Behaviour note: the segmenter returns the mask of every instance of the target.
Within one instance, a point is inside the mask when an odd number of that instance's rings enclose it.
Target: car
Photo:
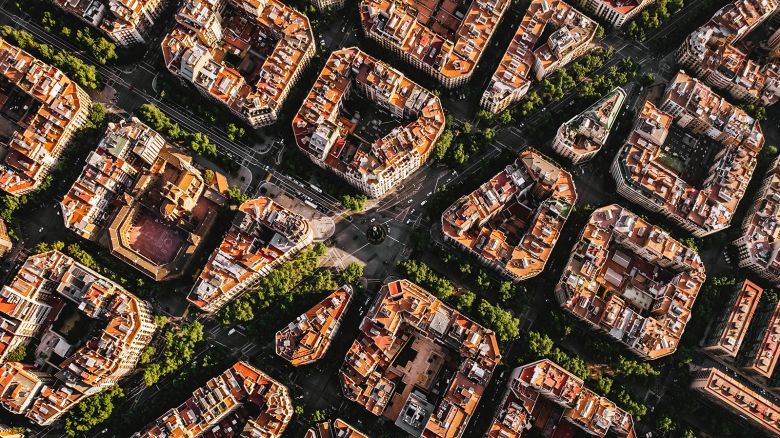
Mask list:
[[[421,202],[420,206],[424,206],[427,202],[427,200],[425,200]]]
[[[415,213],[415,209],[414,208],[410,211],[410,215]]]
[[[376,218],[371,218],[370,223],[374,223],[376,220]]]

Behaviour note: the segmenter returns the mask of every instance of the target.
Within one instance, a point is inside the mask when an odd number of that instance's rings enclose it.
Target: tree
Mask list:
[[[231,204],[236,205],[240,205],[247,201],[249,197],[247,194],[243,193],[239,187],[235,186],[231,186],[228,191],[228,197]]]
[[[635,360],[626,358],[625,356],[619,356],[616,368],[616,372],[627,377],[635,376],[642,377],[659,376],[660,372],[656,370],[647,362],[639,362]]]
[[[462,124],[461,128],[462,132],[467,135],[471,133],[472,129],[472,125],[470,122],[466,121]]]
[[[499,115],[499,119],[500,123],[506,125],[510,124],[513,120],[513,118],[511,112],[507,110],[503,110]]]
[[[613,382],[611,378],[602,375],[596,382],[596,388],[599,393],[606,396],[611,390]]]
[[[362,265],[356,262],[352,262],[344,268],[341,272],[341,278],[343,282],[351,284],[355,284],[364,274],[364,270]]]
[[[435,159],[439,161],[443,160],[446,154],[450,147],[453,138],[453,134],[451,130],[447,129],[442,134],[439,138],[434,149],[433,155]]]
[[[481,132],[484,139],[488,142],[492,142],[495,137],[495,130],[492,128],[487,128]]]
[[[552,339],[548,336],[534,331],[530,331],[527,338],[528,344],[528,350],[535,360],[536,359],[548,356],[552,350],[554,346]]]
[[[458,295],[456,302],[456,307],[460,312],[465,312],[471,309],[476,298],[476,293],[467,290]]]
[[[456,147],[453,152],[453,158],[456,163],[460,165],[464,164],[468,160],[469,156],[466,154],[462,143],[459,143]]]
[[[598,26],[598,27],[595,34],[595,38],[597,39],[601,39],[604,35],[604,30],[603,26]]]
[[[508,301],[514,296],[515,290],[513,283],[510,281],[502,281],[499,285],[498,292],[499,300],[504,303]]]
[[[340,196],[340,200],[344,208],[357,212],[362,212],[365,208],[365,204],[367,200],[366,196],[362,194],[358,194],[352,195],[348,194],[344,194]]]
[[[20,345],[10,352],[8,354],[6,358],[6,362],[23,362],[27,358],[27,354],[26,347],[22,345]]]
[[[519,335],[519,319],[515,317],[509,312],[497,306],[492,305],[487,301],[483,299],[479,303],[477,311],[483,322],[490,328],[495,331],[496,335],[501,342],[505,342],[515,338]]]
[[[113,399],[124,397],[124,392],[119,386],[115,385],[97,394],[90,396],[79,403],[67,413],[65,420],[65,432],[68,436],[73,437],[81,433],[87,432],[96,425],[101,423],[107,419],[111,414],[114,408]]]
[[[477,119],[481,121],[488,121],[492,120],[494,114],[489,111],[482,109],[481,108],[476,114]]]
[[[665,434],[671,433],[676,429],[676,425],[670,417],[666,416],[662,416],[657,420],[656,426],[658,430]]]
[[[626,411],[633,415],[635,421],[638,421],[646,414],[647,410],[646,406],[632,399],[628,393],[624,388],[621,388],[617,395],[616,399],[618,403],[622,405]]]
[[[140,357],[139,362],[144,365],[150,363],[153,359],[156,353],[156,348],[151,345],[147,345],[142,351]]]

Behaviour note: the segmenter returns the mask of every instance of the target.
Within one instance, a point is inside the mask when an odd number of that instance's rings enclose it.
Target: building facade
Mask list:
[[[101,31],[119,46],[127,47],[137,44],[146,44],[144,36],[160,16],[167,4],[167,0],[52,0],[53,3],[67,12],[75,16]]]

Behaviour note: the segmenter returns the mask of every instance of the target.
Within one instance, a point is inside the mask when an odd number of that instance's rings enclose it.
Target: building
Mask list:
[[[620,28],[641,12],[648,6],[653,3],[653,0],[579,0],[578,4],[589,14],[609,23],[616,28]]]
[[[183,276],[202,240],[216,221],[219,206],[225,202],[228,189],[225,177],[219,172],[207,183],[203,175],[205,170],[196,165],[190,155],[166,142],[162,136],[135,118],[131,118],[110,124],[97,149],[88,156],[83,171],[60,203],[66,227],[86,239],[93,240],[108,248],[113,255],[156,281],[166,280]]]
[[[0,189],[12,195],[25,195],[37,189],[44,180],[73,135],[87,120],[92,102],[85,91],[58,69],[35,58],[30,54],[0,39],[0,118],[0,142],[3,158],[0,164]]]
[[[772,105],[780,99],[780,65],[771,56],[769,62],[762,65],[750,59],[738,43],[753,30],[777,11],[778,0],[737,0],[717,11],[709,21],[688,36],[676,53],[678,63],[710,85],[728,91],[734,98],[765,106]]]
[[[166,5],[166,0],[52,0],[53,3],[67,12],[74,15],[102,32],[118,45],[126,47],[136,44],[145,44],[144,36],[161,14]]]
[[[284,208],[267,197],[261,197],[244,202],[239,208],[239,213],[217,249],[213,252],[189,294],[187,299],[201,310],[207,312],[215,312],[245,291],[256,284],[280,264],[287,260],[313,242],[313,233],[309,222],[298,214]]]
[[[625,91],[617,87],[585,110],[560,126],[553,141],[552,147],[555,152],[577,164],[590,160],[598,153],[605,144],[611,129],[619,114],[626,96]]]
[[[201,94],[223,106],[254,128],[270,125],[276,122],[285,100],[315,53],[315,43],[310,24],[306,16],[276,0],[186,0],[176,15],[177,24],[161,43],[165,65],[171,73],[192,84]]]
[[[473,192],[460,198],[442,214],[441,223],[444,240],[474,256],[482,263],[514,281],[525,280],[541,273],[560,235],[577,197],[573,179],[570,174],[559,167],[533,148],[526,148],[516,161]]]
[[[36,363],[44,366],[5,362],[0,369],[0,406],[13,413],[23,415],[36,424],[50,425],[83,399],[115,384],[134,369],[144,348],[150,343],[156,327],[152,320],[152,309],[148,303],[137,298],[112,281],[57,251],[51,251],[29,257],[12,281],[0,290],[0,357],[4,360],[10,350],[22,345],[27,345],[32,338],[38,339],[39,343],[35,350]],[[72,328],[77,324],[89,323],[84,318],[100,321],[100,333],[79,334]]]
[[[405,77],[401,72],[353,47],[333,52],[292,122],[293,131],[297,145],[315,164],[336,174],[372,198],[379,198],[394,188],[426,162],[444,129],[445,117],[440,101],[435,95]],[[361,122],[362,118],[358,111],[350,113],[346,105],[355,94],[392,115],[390,120],[401,124],[385,134],[377,134],[376,124]],[[353,89],[358,93],[350,93]]]
[[[675,77],[662,96],[659,107],[649,100],[644,105],[625,144],[615,157],[611,169],[619,194],[651,211],[661,213],[698,238],[723,230],[729,226],[739,202],[744,196],[757,162],[757,156],[764,144],[764,138],[759,123],[739,108],[730,104],[696,79],[680,72]],[[707,162],[700,161],[705,155]]]
[[[677,348],[680,339],[691,316],[691,310],[700,288],[705,280],[705,268],[697,253],[669,236],[667,232],[653,225],[617,204],[596,209],[591,215],[574,248],[555,291],[556,298],[565,311],[618,341],[643,359],[652,360],[672,354]]]
[[[702,346],[703,350],[732,361],[736,358],[758,306],[763,289],[749,280],[744,280],[724,304],[726,308],[731,309],[726,313],[721,313],[710,323],[710,327]]]
[[[533,79],[540,80],[583,54],[591,48],[591,43],[598,27],[597,23],[561,0],[532,0],[523,19],[480,101],[481,107],[493,113],[499,113],[513,103],[520,100],[528,91]],[[541,36],[549,34],[548,41],[540,41]],[[551,33],[544,31],[549,27],[556,29]]]
[[[737,357],[736,364],[742,373],[748,376],[771,380],[780,355],[780,304],[767,302],[762,305],[753,317],[741,348]]]
[[[319,11],[324,12],[328,10],[335,9],[340,9],[344,7],[345,0],[314,0],[313,2]]]
[[[759,190],[755,200],[745,217],[743,222],[741,235],[734,243],[739,252],[739,266],[750,269],[770,282],[780,283],[780,157],[773,162],[773,163]]]
[[[246,362],[239,361],[226,371],[210,380],[203,386],[195,390],[192,396],[177,407],[168,411],[143,430],[134,434],[134,438],[192,437],[205,436],[214,436],[212,432],[222,430],[229,436],[263,437],[272,438],[280,437],[286,428],[293,414],[293,405],[286,387]]]
[[[332,421],[328,420],[317,424],[313,427],[308,429],[304,438],[368,438],[368,436],[362,433],[339,418]]]
[[[484,438],[518,438],[524,435],[525,431],[534,427],[540,430],[555,430],[555,436],[577,436],[577,428],[592,436],[603,437],[608,433],[615,437],[636,437],[632,416],[619,407],[615,403],[585,387],[582,380],[551,360],[543,359],[514,369],[511,374],[501,403]]]
[[[461,437],[501,357],[494,332],[475,323],[408,280],[396,280],[383,286],[361,325],[361,331],[348,352],[339,374],[344,395],[377,416],[383,415],[410,435],[432,437]]]
[[[361,0],[359,8],[362,27],[367,36],[435,79],[447,88],[462,86],[470,80],[510,2],[506,0],[474,0],[470,4],[452,0],[438,0],[426,3],[409,0],[398,1],[390,0]]]
[[[6,223],[0,218],[0,258],[4,257],[7,254],[12,250],[13,246],[13,242],[9,234]]]
[[[711,402],[720,406],[746,420],[772,436],[780,436],[780,409],[776,404],[727,374],[715,368],[705,368],[693,373],[691,388]]]
[[[329,347],[332,340],[336,335],[349,304],[352,296],[352,288],[348,285],[343,285],[320,302],[276,333],[275,353],[295,366],[309,364],[323,358]]]

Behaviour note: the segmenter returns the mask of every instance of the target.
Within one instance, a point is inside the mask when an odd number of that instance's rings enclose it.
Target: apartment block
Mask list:
[[[324,12],[328,10],[337,9],[342,9],[344,6],[345,0],[314,0],[313,2],[319,11]]]
[[[281,436],[293,415],[293,406],[287,388],[260,370],[243,361],[239,361],[223,373],[213,378],[193,392],[193,396],[177,407],[168,411],[141,431],[132,436],[136,438],[191,437],[206,436],[235,436],[277,438]],[[213,435],[217,431],[224,431],[217,435]]]
[[[619,407],[615,403],[585,387],[584,382],[564,368],[548,359],[543,359],[514,369],[511,374],[501,403],[484,438],[519,438],[532,428],[543,430],[555,430],[555,436],[577,436],[580,429],[590,436],[603,437],[609,432],[611,436],[624,437],[635,437],[634,425],[632,416]]]
[[[555,152],[577,164],[590,160],[598,153],[605,144],[611,129],[619,114],[626,96],[625,91],[617,87],[585,110],[560,126],[553,141],[552,147]]]
[[[279,265],[313,242],[313,234],[310,223],[300,215],[284,208],[267,197],[260,197],[245,202],[240,206],[237,217],[218,248],[213,252],[189,294],[187,299],[202,311],[211,313],[215,312],[257,283]]]
[[[652,211],[660,213],[698,238],[720,231],[730,226],[734,213],[748,186],[757,162],[757,156],[764,144],[764,138],[759,123],[739,108],[729,103],[697,80],[679,71],[665,91],[658,106],[649,100],[644,105],[625,144],[615,157],[611,169],[619,194]],[[693,183],[685,180],[697,173],[701,181]],[[705,154],[701,148],[711,148],[711,153]],[[708,162],[697,162],[704,156],[708,156]]]
[[[769,380],[773,376],[780,354],[780,304],[767,302],[760,306],[752,320],[737,358],[736,364],[742,372],[748,375]]]
[[[780,283],[780,157],[774,161],[763,182],[754,201],[743,222],[741,235],[734,243],[739,252],[739,265],[752,271],[769,281]]]
[[[128,118],[109,125],[105,135],[95,150],[88,155],[83,171],[60,203],[65,226],[85,239],[95,241],[109,249],[113,255],[156,281],[178,278],[184,274],[203,238],[209,232],[217,218],[218,207],[226,202],[228,187],[225,177],[217,171],[208,184],[203,175],[205,170],[195,163],[189,154],[166,142],[162,136],[135,118]]]
[[[777,102],[780,97],[780,66],[772,56],[767,63],[762,65],[751,59],[739,43],[743,38],[776,12],[778,5],[778,0],[737,0],[717,11],[709,21],[688,36],[676,53],[679,64],[710,85],[727,91],[735,98],[759,105],[768,106]]]
[[[780,436],[780,408],[776,404],[749,387],[716,368],[706,368],[694,372],[691,388],[711,402],[718,405],[751,423],[772,436]]]
[[[201,94],[227,109],[253,127],[257,128],[275,123],[285,100],[315,53],[315,43],[308,17],[276,0],[186,0],[176,15],[177,26],[164,38],[161,44],[165,65],[171,73],[192,84]]]
[[[578,4],[588,13],[611,24],[614,28],[620,28],[636,16],[655,0],[579,0]]]
[[[476,257],[480,262],[514,281],[520,281],[536,276],[542,272],[568,218],[577,197],[572,176],[533,148],[526,148],[516,161],[473,192],[460,198],[442,214],[441,223],[443,235],[446,241]]]
[[[672,354],[676,350],[687,323],[690,319],[692,307],[705,278],[705,268],[697,253],[669,236],[667,232],[653,225],[619,205],[615,204],[594,210],[574,248],[555,291],[556,298],[563,309],[592,327],[620,342],[644,360],[652,360]]]
[[[58,69],[42,62],[31,55],[0,38],[0,123],[0,145],[4,157],[0,165],[0,189],[11,195],[23,195],[35,191],[44,180],[73,135],[87,120],[92,102],[85,91]]]
[[[392,190],[426,162],[444,129],[445,117],[440,100],[432,93],[410,80],[397,70],[354,47],[335,51],[330,56],[312,88],[292,122],[293,131],[297,145],[315,164],[336,174],[372,198],[378,198]],[[369,122],[362,123],[360,112],[349,110],[349,100],[356,95],[388,113],[397,126],[384,135],[375,131]]]
[[[437,0],[422,2],[411,0],[361,0],[359,8],[362,26],[366,35],[407,62],[439,81],[444,87],[451,88],[463,85],[470,80],[510,2],[506,0],[473,0],[470,4],[456,0]]]
[[[0,406],[13,413],[23,415],[38,425],[50,425],[83,399],[115,384],[134,369],[144,348],[150,343],[156,327],[152,320],[151,306],[123,289],[117,284],[57,251],[51,251],[29,257],[12,281],[0,290],[0,335],[3,361],[11,349],[28,344],[33,337],[39,341],[35,351],[35,365],[5,362],[0,369]],[[99,333],[78,334],[74,329],[74,324],[89,324],[89,320],[101,321]]]
[[[711,323],[706,337],[702,344],[703,350],[707,351],[733,361],[737,356],[759,304],[763,289],[749,280],[744,280],[741,284],[727,300],[723,305],[730,311],[720,313]]]
[[[304,437],[305,438],[368,438],[368,436],[362,433],[341,419],[337,419],[332,421],[325,421],[317,424],[313,427],[308,429]]]
[[[350,302],[352,295],[352,288],[348,285],[343,285],[320,302],[276,333],[275,353],[295,366],[313,363],[324,357],[332,340],[338,332],[341,322]]]
[[[0,218],[0,258],[4,257],[7,254],[12,250],[13,246],[13,241],[9,235],[6,223]]]
[[[527,93],[534,78],[538,81],[564,66],[590,49],[598,24],[568,4],[560,0],[532,0],[522,21],[481,99],[480,103],[483,108],[493,113],[499,113],[511,104],[520,100]],[[540,40],[548,26],[554,30],[549,36],[547,41]]]
[[[495,333],[475,323],[408,280],[397,280],[384,285],[360,326],[361,331],[348,352],[339,374],[344,395],[377,416],[382,415],[404,431],[415,436],[460,438],[476,408],[497,364],[501,360]],[[437,396],[431,395],[435,387]]]
[[[53,3],[67,12],[79,18],[102,32],[118,45],[126,47],[136,44],[145,44],[144,36],[159,17],[166,5],[166,0],[52,0]]]

